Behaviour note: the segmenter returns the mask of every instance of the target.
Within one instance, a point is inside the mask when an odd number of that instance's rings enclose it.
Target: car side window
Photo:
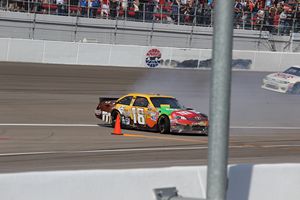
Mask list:
[[[119,104],[126,105],[130,105],[131,101],[133,97],[132,96],[128,96],[126,97],[125,97],[118,101]]]
[[[142,97],[137,97],[134,102],[133,106],[143,107],[147,107],[149,104],[148,100],[146,99],[148,98]]]

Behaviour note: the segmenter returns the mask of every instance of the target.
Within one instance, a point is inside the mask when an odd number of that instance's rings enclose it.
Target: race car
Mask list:
[[[263,80],[262,88],[274,91],[283,93],[300,94],[300,67],[296,66],[292,66],[283,72],[273,73],[266,76]]]
[[[142,130],[150,130],[159,132],[163,134],[172,133],[181,133],[208,134],[208,127],[209,125],[208,116],[192,109],[183,107],[174,97],[157,94],[152,94],[132,93],[119,98],[99,97],[99,103],[95,111],[95,116],[105,122],[107,124],[111,124],[114,128],[116,121],[117,115],[120,115],[121,126],[124,128],[132,128]]]

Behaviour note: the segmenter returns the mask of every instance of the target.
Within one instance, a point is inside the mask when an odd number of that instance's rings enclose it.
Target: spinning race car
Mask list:
[[[208,134],[208,124],[209,124],[207,115],[197,112],[194,110],[185,108],[179,104],[179,102],[173,96],[165,96],[157,94],[146,94],[132,93],[119,98],[99,97],[99,103],[95,111],[95,116],[108,124],[110,124],[114,127],[118,113],[120,114],[121,126],[125,128],[132,128],[142,130],[150,130],[159,132],[163,134],[170,133],[181,133]]]
[[[300,94],[300,67],[294,66],[289,68],[283,72],[273,73],[266,76],[263,80],[262,88],[274,91],[283,93]]]

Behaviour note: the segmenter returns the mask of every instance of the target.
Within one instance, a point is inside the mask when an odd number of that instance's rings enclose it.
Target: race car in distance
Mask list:
[[[179,104],[179,102],[174,97],[155,94],[148,94],[132,93],[119,98],[115,98],[99,97],[99,103],[95,111],[95,116],[108,124],[110,124],[114,127],[117,116],[120,113],[121,126],[125,128],[132,128],[142,130],[150,130],[159,132],[163,134],[170,133],[183,133],[208,134],[208,119],[207,115],[197,112],[194,110],[185,108]]]
[[[274,91],[283,93],[300,94],[300,67],[296,66],[292,66],[283,72],[273,73],[266,76],[263,80],[262,88]]]

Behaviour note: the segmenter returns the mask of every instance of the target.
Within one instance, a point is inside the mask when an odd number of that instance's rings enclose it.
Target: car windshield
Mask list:
[[[285,71],[283,72],[285,73],[297,76],[300,76],[300,68],[295,67],[291,67]]]
[[[182,106],[181,106],[177,100],[178,99],[166,97],[152,97],[150,98],[154,106],[157,108],[161,107],[161,105],[168,105],[171,107],[169,108],[177,109],[181,109],[184,107]]]

